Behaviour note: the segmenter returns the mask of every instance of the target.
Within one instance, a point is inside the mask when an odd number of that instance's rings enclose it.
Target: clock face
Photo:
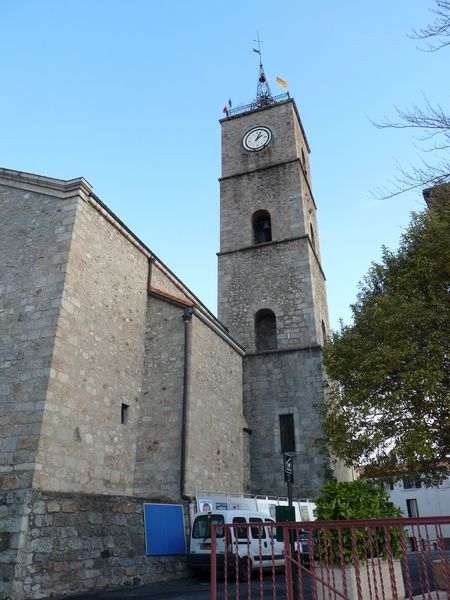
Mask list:
[[[267,146],[270,142],[272,137],[272,133],[270,129],[266,127],[262,126],[258,126],[251,129],[244,135],[242,142],[245,149],[249,151],[257,151],[262,149]]]

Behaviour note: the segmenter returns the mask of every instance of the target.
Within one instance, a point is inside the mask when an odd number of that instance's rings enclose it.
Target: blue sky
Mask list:
[[[286,80],[299,109],[310,144],[313,188],[318,210],[320,244],[327,285],[331,324],[336,329],[340,317],[349,322],[349,304],[355,300],[358,284],[384,244],[394,250],[412,212],[423,207],[421,195],[415,191],[390,200],[373,200],[369,190],[386,185],[395,175],[395,160],[406,167],[418,161],[418,143],[409,131],[377,130],[369,121],[394,115],[394,104],[405,109],[423,102],[423,95],[448,107],[448,50],[424,54],[407,34],[431,21],[433,0],[285,0],[282,4],[267,0],[187,1],[158,2],[150,0],[0,0],[0,68],[2,88],[0,96],[0,166],[65,179],[83,176],[92,184],[95,192],[215,313],[219,238],[220,120],[225,102],[231,97],[234,106],[253,100],[256,90],[259,57],[251,50],[257,31],[261,37],[265,69],[274,94],[285,91],[274,82],[277,74]]]

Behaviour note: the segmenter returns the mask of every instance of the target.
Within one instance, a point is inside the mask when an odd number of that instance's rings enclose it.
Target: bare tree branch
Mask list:
[[[433,106],[424,94],[425,105],[421,108],[415,104],[409,111],[395,107],[398,119],[394,121],[385,117],[382,122],[370,121],[374,126],[380,129],[385,128],[396,128],[400,129],[413,128],[424,130],[424,137],[420,138],[425,140],[437,135],[441,134],[450,140],[450,116],[444,110],[440,104]]]
[[[428,52],[434,52],[446,46],[450,45],[450,0],[436,0],[436,8],[431,10],[435,17],[434,22],[421,29],[413,30],[412,34],[409,37],[416,40],[426,40],[432,38],[437,39],[437,44],[432,44],[428,43],[426,48],[422,48],[423,51]]]
[[[396,177],[388,182],[387,186],[372,189],[369,194],[371,198],[379,200],[386,200],[400,195],[406,192],[418,189],[422,190],[428,187],[433,187],[450,181],[450,160],[442,160],[437,164],[431,164],[422,159],[421,167],[413,165],[407,169],[398,163],[395,166],[397,173]]]
[[[415,145],[419,152],[429,156],[433,155],[433,163],[421,157],[421,164],[412,166],[407,169],[397,163],[396,168],[397,174],[393,180],[389,181],[387,187],[372,189],[369,196],[376,199],[389,199],[411,190],[439,185],[450,181],[450,114],[439,104],[433,105],[423,93],[424,99],[423,106],[413,105],[411,109],[407,110],[395,107],[396,118],[392,119],[385,117],[379,122],[368,119],[376,128],[411,129],[421,133],[415,138],[421,142],[420,146]],[[435,0],[436,8],[431,10],[435,18],[433,23],[413,32],[409,37],[413,39],[425,40],[433,38],[437,40],[437,44],[428,44],[428,51],[434,51],[450,45],[450,0]]]

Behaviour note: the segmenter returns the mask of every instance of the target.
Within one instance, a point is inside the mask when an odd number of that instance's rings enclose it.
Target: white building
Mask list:
[[[415,480],[409,478],[405,478],[390,486],[389,492],[392,503],[400,508],[407,517],[425,517],[446,516],[450,516],[450,476],[440,486],[432,487],[425,487],[419,477]],[[450,525],[442,526],[443,536],[450,539]],[[409,534],[413,535],[412,530]]]

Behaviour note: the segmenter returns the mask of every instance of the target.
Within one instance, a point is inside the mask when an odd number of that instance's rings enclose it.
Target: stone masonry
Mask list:
[[[326,458],[317,453],[314,443],[320,432],[316,407],[324,401],[322,347],[328,328],[325,277],[321,266],[315,202],[312,192],[307,139],[294,101],[290,99],[222,119],[221,236],[219,259],[219,321],[158,257],[109,210],[83,178],[66,181],[0,168],[0,494],[0,600],[28,600],[98,588],[178,578],[188,574],[184,556],[145,557],[143,502],[183,504],[187,529],[198,492],[284,494],[279,415],[293,415],[295,443],[295,495],[314,495],[321,485]],[[246,151],[241,143],[245,132],[261,124],[272,131],[271,143],[259,151]],[[255,342],[256,312],[270,313],[276,347],[262,348]],[[271,239],[259,244],[255,236],[253,216],[260,211],[269,216]]]
[[[186,576],[188,572],[185,557],[146,557],[142,550],[144,546],[143,509],[142,499],[132,497],[31,491],[26,506],[28,526],[21,534],[21,558],[17,563],[10,598],[44,598],[54,594],[73,593],[98,588],[137,585],[149,582]],[[2,493],[2,505],[9,506],[14,497],[14,493]],[[10,571],[14,570],[14,563],[10,563]]]
[[[157,257],[121,223],[93,193],[85,179],[65,181],[0,169],[0,207],[3,219],[0,240],[0,326],[0,399],[1,419],[0,454],[0,598],[23,600],[99,587],[169,579],[186,573],[185,557],[145,557],[142,502],[183,503],[189,524],[189,507],[198,488],[224,491],[244,488],[242,388],[242,350],[210,312]]]
[[[295,103],[288,100],[262,108],[242,113],[222,120],[221,239],[219,258],[219,318],[247,351],[244,361],[244,414],[252,433],[250,440],[251,489],[256,493],[286,494],[280,439],[280,415],[292,415],[295,435],[295,474],[294,493],[300,496],[317,495],[323,481],[327,459],[318,453],[315,442],[321,434],[316,406],[325,401],[321,352],[324,336],[328,330],[328,317],[324,275],[321,266],[317,231],[316,208],[312,193],[308,158],[309,148]],[[276,320],[276,349],[256,348],[255,315],[261,310],[271,310]],[[252,152],[245,149],[241,141],[248,130],[261,125],[271,129],[273,139],[261,150]],[[252,218],[260,210],[270,215],[271,240],[259,244],[254,237]]]

